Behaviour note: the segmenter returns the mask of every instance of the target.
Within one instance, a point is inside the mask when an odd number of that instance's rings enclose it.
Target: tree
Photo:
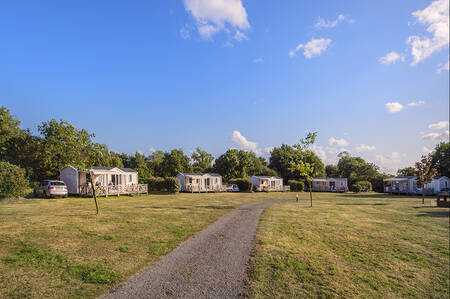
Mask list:
[[[442,142],[436,146],[434,150],[431,154],[431,160],[432,168],[436,170],[439,175],[450,177],[450,142]]]
[[[174,149],[169,153],[164,153],[164,156],[161,167],[162,169],[162,173],[164,177],[175,177],[178,173],[187,172],[191,172],[192,168],[190,164],[190,158],[184,154],[181,149]]]
[[[159,177],[164,177],[163,163],[164,159],[164,152],[159,150],[153,152],[148,158],[150,170],[151,170],[154,176]]]
[[[431,155],[425,156],[426,155],[422,156],[421,160],[415,163],[417,180],[418,187],[422,187],[422,204],[424,204],[425,189],[425,185],[429,183],[433,180],[434,176],[436,176],[437,172],[436,170],[432,168],[432,157]]]
[[[327,165],[325,168],[326,176],[330,178],[335,178],[339,176],[338,171],[338,167],[335,165]]]
[[[129,156],[125,154],[122,154],[122,160],[125,167],[135,169],[138,173],[138,177],[139,183],[143,184],[147,184],[149,179],[152,175],[152,172],[149,166],[148,160],[147,159],[144,155],[139,153],[140,152],[137,152],[133,155]]]
[[[225,182],[227,182],[233,178],[247,178],[246,169],[246,165],[249,164],[241,160],[245,159],[246,155],[241,153],[241,155],[239,150],[235,149],[230,149],[216,159],[214,165],[214,170],[222,176]]]
[[[197,147],[195,151],[192,153],[191,157],[193,169],[194,172],[198,172],[200,173],[207,172],[211,170],[212,163],[214,159],[212,155],[207,152],[202,150],[198,147]]]
[[[28,187],[28,182],[25,177],[25,171],[21,168],[8,162],[0,162],[0,198],[5,197],[19,197],[25,195]]]
[[[339,160],[337,165],[338,171],[338,176],[342,178],[347,178],[348,180],[349,188],[358,181],[370,181],[372,184],[372,180],[377,177],[378,173],[378,167],[372,163],[368,163],[363,159],[359,157],[353,157],[346,155],[342,155]]]
[[[295,144],[294,146],[296,153],[295,157],[299,157],[295,161],[290,161],[290,165],[289,170],[297,176],[304,179],[308,182],[310,194],[310,202],[312,208],[312,179],[314,171],[314,166],[312,162],[314,159],[310,156],[314,155],[309,147],[314,144],[317,134],[317,132],[312,133],[310,131],[305,139],[301,139],[299,144]]]
[[[1,106],[0,109],[0,161],[9,161],[15,163],[14,158],[14,154],[18,152],[20,148],[19,143],[20,139],[24,138],[25,132],[19,128],[20,122],[15,117],[11,115],[10,110],[3,106]]]
[[[397,176],[416,176],[416,169],[413,167],[405,167],[407,168],[398,169],[397,174]]]

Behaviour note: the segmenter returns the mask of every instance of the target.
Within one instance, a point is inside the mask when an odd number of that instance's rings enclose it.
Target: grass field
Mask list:
[[[263,213],[257,238],[257,249],[250,268],[247,295],[252,298],[340,297],[383,298],[415,297],[420,298],[449,298],[449,210],[430,206],[431,198],[426,198],[426,204],[422,205],[419,198],[373,194],[362,195],[321,193],[313,195],[316,199],[312,208],[307,201],[274,205]]]
[[[287,193],[261,194],[197,194],[153,195],[136,197],[99,199],[100,214],[96,217],[93,199],[81,198],[57,199],[25,199],[18,201],[0,201],[0,298],[9,297],[92,297],[105,292],[108,288],[156,261],[183,241],[204,228],[237,206],[247,203],[269,199],[280,199],[294,196]]]

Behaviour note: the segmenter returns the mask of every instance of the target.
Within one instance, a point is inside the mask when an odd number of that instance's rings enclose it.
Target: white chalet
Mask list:
[[[181,187],[181,192],[221,192],[226,191],[226,187],[222,185],[222,176],[216,173],[179,173],[176,178],[180,181]]]

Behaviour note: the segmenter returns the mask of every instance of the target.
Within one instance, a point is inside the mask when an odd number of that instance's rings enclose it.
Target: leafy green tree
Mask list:
[[[310,194],[310,202],[312,207],[312,180],[314,172],[315,159],[313,158],[314,154],[309,148],[313,145],[317,136],[317,132],[312,133],[310,131],[305,139],[301,139],[299,144],[295,144],[294,146],[296,153],[295,157],[298,158],[293,161],[290,161],[290,165],[289,170],[297,177],[304,179],[308,183]]]
[[[124,167],[131,168],[137,171],[138,173],[138,177],[139,183],[143,184],[147,184],[151,176],[152,178],[152,171],[149,165],[148,159],[142,154],[138,152],[137,152],[133,155],[129,155],[123,154],[121,155],[122,159],[121,159],[124,165]]]
[[[10,110],[3,106],[1,106],[0,109],[0,161],[9,161],[14,163],[14,156],[16,152],[20,150],[20,140],[24,138],[25,132],[19,128],[20,122],[12,114],[11,116]]]
[[[163,171],[164,177],[175,177],[178,173],[187,172],[191,172],[192,168],[190,164],[190,158],[184,154],[181,149],[174,149],[169,153],[165,153],[164,156],[163,161],[161,166]]]
[[[239,155],[239,151],[236,149],[230,149],[216,159],[214,165],[214,169],[217,173],[221,174],[225,182],[227,182],[233,178],[246,178],[247,176],[245,166],[246,163],[241,163],[241,159],[246,155]]]
[[[8,162],[0,162],[0,198],[9,197],[19,197],[25,195],[28,187],[28,182],[25,177],[25,171],[21,168]]]
[[[416,174],[416,169],[413,167],[405,167],[407,168],[398,169],[397,174],[397,176],[415,176]]]
[[[193,169],[194,172],[200,172],[198,173],[208,172],[211,170],[212,166],[212,162],[214,161],[214,157],[210,154],[208,152],[201,150],[198,146],[194,152],[193,152],[191,156]]]
[[[358,181],[370,181],[378,175],[378,167],[372,163],[368,163],[363,159],[359,157],[351,157],[346,155],[342,155],[337,165],[338,169],[338,176],[344,178],[348,179],[349,188]]]
[[[335,178],[339,176],[339,173],[337,165],[332,165],[330,164],[325,167],[326,176],[329,178]]]
[[[450,142],[442,142],[436,146],[434,150],[431,154],[431,160],[432,168],[436,170],[439,175],[450,177]]]
[[[432,168],[432,157],[431,155],[425,156],[426,155],[422,156],[421,160],[415,163],[417,180],[417,185],[422,188],[422,204],[424,204],[425,189],[425,185],[431,182],[435,176],[436,176],[437,172],[436,170]]]
[[[149,163],[149,167],[151,170],[154,176],[159,177],[164,177],[163,163],[164,159],[164,152],[159,150],[158,150],[154,152],[148,157]]]

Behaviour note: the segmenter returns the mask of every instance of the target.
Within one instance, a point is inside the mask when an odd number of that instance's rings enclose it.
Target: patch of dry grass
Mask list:
[[[305,201],[275,205],[264,212],[258,234],[257,250],[251,266],[247,296],[254,298],[345,297],[389,297],[449,298],[449,209],[432,207],[431,198],[427,199],[428,204],[422,205],[419,198],[370,194],[365,195],[316,193],[313,208],[309,207],[309,202]]]
[[[294,196],[288,193],[235,193],[221,193],[217,194],[190,194],[156,195],[99,199],[100,215],[95,215],[94,199],[82,198],[54,199],[33,199],[13,200],[0,202],[0,297],[40,297],[93,297],[105,292],[115,283],[128,277],[156,261],[169,252],[182,242],[236,207],[246,203],[271,199],[284,199]]]

